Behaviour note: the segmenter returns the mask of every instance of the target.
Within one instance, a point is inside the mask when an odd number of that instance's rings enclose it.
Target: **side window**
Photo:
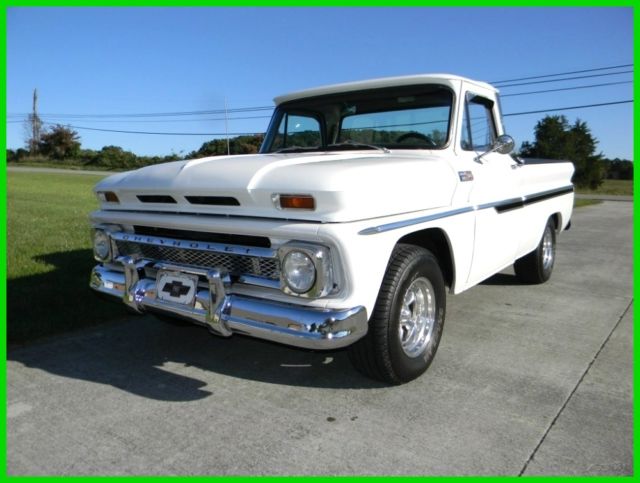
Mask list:
[[[285,113],[282,118],[276,135],[271,146],[271,151],[291,147],[313,148],[322,146],[322,139],[319,121],[314,117],[298,114],[293,114]]]
[[[492,144],[496,136],[496,129],[492,110],[493,102],[485,98],[471,95],[467,97],[463,118],[461,147],[465,150],[483,151],[489,148]]]

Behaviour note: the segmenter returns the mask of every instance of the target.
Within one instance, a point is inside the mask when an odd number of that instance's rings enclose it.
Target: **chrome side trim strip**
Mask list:
[[[537,193],[525,196],[525,204],[529,204],[545,200],[552,197],[559,196],[566,194],[573,193],[574,191],[574,185],[569,185],[562,188],[555,189]]]
[[[518,206],[522,208],[525,197],[512,198],[496,202],[492,202],[486,203],[480,205],[474,206],[474,211],[477,211],[486,209],[495,208],[499,211],[504,207],[510,207],[516,205],[520,205]]]
[[[371,235],[389,231],[409,226],[428,222],[443,218],[465,213],[476,210],[476,207],[466,207],[458,209],[412,219],[395,222],[364,229],[357,234],[362,235]]]
[[[274,249],[233,245],[227,245],[211,242],[201,242],[163,237],[151,236],[120,232],[110,232],[111,238],[119,241],[170,247],[191,250],[196,250],[212,252],[235,255],[239,255],[264,258],[276,258],[278,252]]]
[[[575,190],[572,184],[561,188],[526,195],[518,198],[514,198],[472,206],[465,207],[425,216],[391,223],[371,227],[360,231],[358,235],[369,235],[381,233],[428,222],[444,218],[475,211],[494,208],[500,213],[524,207],[528,204],[539,202],[554,197],[571,193]]]

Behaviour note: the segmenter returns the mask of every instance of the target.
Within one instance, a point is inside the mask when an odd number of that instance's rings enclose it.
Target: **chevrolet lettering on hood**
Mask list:
[[[259,154],[211,157],[160,164],[110,176],[94,187],[101,208],[91,215],[96,261],[89,284],[94,290],[120,300],[134,312],[181,318],[203,326],[223,338],[237,333],[302,348],[321,350],[347,347],[353,365],[366,376],[395,385],[420,377],[434,359],[444,328],[447,291],[457,295],[512,264],[520,281],[536,285],[550,279],[556,256],[556,237],[570,226],[573,202],[572,163],[567,161],[529,162],[512,154],[514,143],[503,125],[497,90],[487,83],[447,74],[427,74],[362,81],[314,88],[277,97],[273,116]]]

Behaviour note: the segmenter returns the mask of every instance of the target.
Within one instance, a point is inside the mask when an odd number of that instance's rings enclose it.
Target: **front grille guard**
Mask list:
[[[206,277],[207,283],[207,288],[205,300],[197,300],[202,293],[197,291],[196,302],[200,304],[203,308],[194,313],[199,315],[214,333],[227,337],[232,333],[223,320],[222,315],[225,308],[230,302],[228,295],[231,283],[230,277],[225,273],[215,269],[200,271],[196,269],[188,271],[193,274]],[[155,282],[144,278],[144,268],[134,257],[124,256],[115,260],[123,265],[125,276],[125,285],[123,293],[123,302],[136,312],[143,313],[142,306],[145,302],[152,305],[156,300],[155,295],[156,291]],[[161,302],[157,305],[164,310],[171,309],[172,306],[181,311],[186,309],[178,305],[165,302]],[[158,263],[155,268],[166,270],[183,270],[183,267],[178,267]],[[149,300],[148,294],[154,294]]]

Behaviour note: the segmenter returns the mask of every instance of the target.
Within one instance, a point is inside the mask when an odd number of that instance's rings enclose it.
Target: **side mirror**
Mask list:
[[[491,153],[496,152],[500,154],[510,154],[514,149],[515,143],[512,137],[508,135],[504,134],[497,137],[492,145],[489,150],[477,156],[474,161],[481,163],[481,158]]]
[[[510,135],[503,134],[496,139],[492,147],[495,151],[501,154],[510,154],[514,150],[515,144],[514,140]]]

